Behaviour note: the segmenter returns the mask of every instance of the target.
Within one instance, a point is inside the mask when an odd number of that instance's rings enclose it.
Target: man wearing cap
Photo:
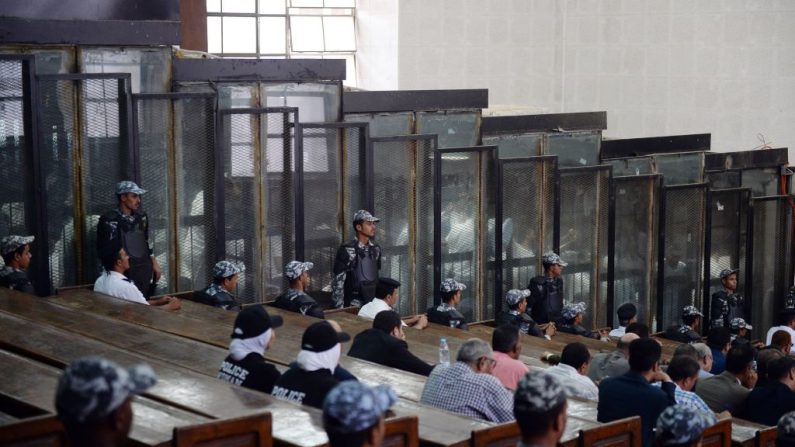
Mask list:
[[[145,364],[140,364],[125,370],[113,362],[97,357],[87,357],[76,360],[66,367],[59,379],[55,399],[55,406],[58,416],[65,428],[71,446],[119,446],[126,445],[133,418],[132,397],[155,385],[156,377],[151,367]]]
[[[462,291],[466,289],[466,286],[452,278],[448,278],[443,280],[440,286],[441,298],[441,302],[438,306],[427,309],[427,317],[429,322],[443,325],[464,330],[468,330],[468,326],[465,321],[465,317],[454,307],[462,300]]]
[[[10,235],[3,238],[0,242],[0,251],[5,265],[0,271],[0,286],[30,294],[35,294],[34,288],[31,282],[28,278],[26,270],[28,269],[32,256],[30,250],[30,245],[34,240],[34,236],[26,236]]]
[[[692,343],[701,341],[702,337],[698,332],[700,328],[701,322],[703,315],[695,306],[687,306],[683,308],[682,317],[683,325],[677,327],[673,326],[666,331],[666,337],[678,341],[685,343]]]
[[[527,288],[531,291],[530,304],[530,315],[537,324],[544,324],[555,321],[560,318],[563,305],[563,284],[561,276],[564,267],[569,265],[553,252],[551,252],[542,256],[542,263],[544,270],[544,276],[538,276],[531,279]]]
[[[314,264],[310,262],[304,262],[293,260],[288,263],[284,269],[284,276],[289,280],[289,288],[277,297],[273,305],[286,310],[317,318],[324,319],[324,315],[322,307],[316,303],[316,301],[304,292],[310,283],[310,279],[309,270],[313,268]]]
[[[231,292],[236,288],[242,269],[228,261],[220,261],[213,267],[213,283],[203,290],[194,293],[194,299],[198,302],[227,310],[239,311],[241,307]]]
[[[120,239],[114,239],[104,246],[100,258],[104,271],[95,281],[93,291],[137,303],[159,307],[168,310],[177,310],[181,308],[180,300],[174,297],[166,296],[150,300],[145,299],[143,294],[123,272],[128,271],[130,264],[130,258],[122,246]]]
[[[521,442],[520,447],[556,447],[564,432],[567,420],[567,402],[566,395],[559,381],[554,377],[542,372],[533,371],[525,375],[518,384],[516,391],[513,398],[514,404],[513,412],[521,433]]]
[[[380,364],[426,376],[433,370],[433,366],[420,359],[409,351],[399,314],[391,310],[385,310],[378,313],[373,321],[372,328],[363,331],[355,336],[348,354],[349,356],[359,358]]]
[[[276,382],[273,388],[272,395],[277,398],[297,404],[302,404],[321,408],[326,395],[340,382],[334,377],[334,373],[338,366],[341,350],[340,342],[346,342],[350,340],[350,335],[344,332],[338,332],[327,320],[311,324],[305,331],[302,337],[301,348],[296,360],[297,367],[288,369]]]
[[[779,319],[780,325],[772,327],[769,329],[766,335],[766,345],[771,345],[774,333],[780,330],[783,330],[789,333],[792,341],[795,341],[795,309],[791,308],[785,308],[779,315]],[[790,354],[795,356],[795,347],[791,343],[790,348]]]
[[[585,345],[581,343],[576,342],[567,344],[562,351],[560,363],[545,370],[546,373],[557,377],[560,381],[568,397],[577,397],[593,401],[598,401],[599,397],[599,392],[597,387],[594,383],[587,375],[591,359],[590,353]]]
[[[507,422],[513,420],[513,402],[512,395],[492,373],[495,361],[491,347],[481,339],[473,338],[463,343],[458,352],[456,362],[448,367],[436,367],[427,380],[419,402],[469,417],[495,422]]]
[[[329,439],[330,447],[378,447],[382,445],[385,433],[385,413],[397,402],[397,397],[393,390],[387,386],[381,385],[370,387],[355,381],[348,381],[338,384],[326,397],[323,404],[323,425]]]
[[[97,225],[97,249],[101,256],[110,242],[116,240],[120,241],[122,246],[130,257],[130,268],[125,273],[146,298],[152,295],[154,291],[154,285],[159,279],[161,275],[161,269],[154,255],[149,242],[149,227],[147,214],[141,210],[141,195],[147,192],[132,181],[126,180],[118,183],[116,189],[116,194],[118,201],[118,207],[101,216]]]
[[[549,323],[543,326],[537,325],[530,316],[526,313],[527,307],[527,298],[532,293],[527,289],[522,290],[516,289],[511,289],[506,294],[505,300],[508,310],[502,311],[496,316],[495,321],[497,326],[508,324],[514,325],[519,329],[521,333],[545,338],[549,340],[556,330],[554,323]]]
[[[710,309],[710,321],[711,327],[728,327],[732,319],[744,316],[743,310],[744,300],[742,296],[736,293],[738,276],[739,269],[725,269],[720,272],[720,278],[723,289],[711,294]]]
[[[400,282],[391,278],[379,278],[376,289],[376,295],[373,300],[361,307],[357,316],[372,320],[382,311],[393,310],[399,301],[399,292]],[[416,329],[422,329],[428,326],[428,320],[426,315],[418,315],[402,320],[403,326],[410,326]]]
[[[615,351],[607,353],[601,353],[595,354],[590,364],[588,372],[588,377],[597,384],[606,378],[620,376],[628,372],[630,368],[628,363],[629,351],[629,346],[632,341],[640,338],[636,333],[627,333],[618,340]]]
[[[749,332],[753,327],[747,323],[744,319],[738,317],[730,320],[729,325],[729,329],[732,335],[732,345],[741,344],[750,344],[749,336]]]
[[[381,247],[371,241],[376,236],[376,224],[380,220],[365,210],[358,210],[353,217],[353,224],[355,232],[355,239],[341,245],[338,249],[333,268],[334,277],[332,281],[332,299],[335,307],[340,308],[347,306],[360,306],[366,304],[374,298],[378,276],[381,265]]]
[[[618,338],[625,335],[627,326],[637,321],[637,307],[632,303],[623,303],[617,310],[617,314],[619,322],[619,327],[610,331],[608,336]]]
[[[711,412],[697,410],[687,406],[681,405],[672,405],[664,410],[660,415],[656,422],[656,438],[655,445],[662,446],[674,446],[678,447],[689,446],[700,446],[705,429],[717,423],[717,417]]]
[[[280,316],[270,316],[262,305],[255,305],[245,308],[239,312],[236,317],[229,347],[229,354],[221,364],[217,377],[222,380],[238,385],[271,394],[275,382],[281,375],[274,365],[267,363],[263,355],[274,341],[275,337],[274,329],[279,327],[284,323]]]
[[[607,334],[603,332],[597,332],[589,330],[582,326],[583,316],[587,306],[583,301],[578,303],[567,303],[563,308],[561,313],[562,323],[558,328],[559,331],[573,334],[595,339],[599,339]]]

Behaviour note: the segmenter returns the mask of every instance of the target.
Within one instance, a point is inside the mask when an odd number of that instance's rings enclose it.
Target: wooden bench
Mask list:
[[[632,417],[618,420],[587,430],[581,431],[580,440],[580,447],[605,446],[614,446],[641,447],[642,443],[641,434],[641,421],[639,416]]]
[[[405,416],[389,419],[385,424],[385,432],[383,444],[384,447],[419,447],[418,420],[418,416]]]
[[[719,421],[715,424],[704,431],[702,442],[702,447],[730,447],[732,442],[731,435],[731,419],[725,419]]]
[[[68,444],[65,430],[59,419],[54,415],[44,415],[31,418],[23,419],[7,425],[0,426],[0,445],[7,447],[66,447]]]
[[[773,426],[757,431],[755,437],[755,447],[774,447],[778,444],[776,443],[777,435],[777,427]]]
[[[213,421],[195,425],[179,427],[175,427],[173,433],[173,447],[219,447],[229,445],[240,447],[272,447],[273,441],[271,434],[272,423],[270,413],[263,413],[240,417]]]

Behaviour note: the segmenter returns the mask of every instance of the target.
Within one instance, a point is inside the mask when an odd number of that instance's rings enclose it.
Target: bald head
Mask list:
[[[342,332],[342,329],[338,322],[337,322],[333,320],[326,320],[334,329],[337,332]]]
[[[638,334],[632,333],[627,333],[622,336],[619,340],[617,344],[617,349],[624,350],[624,351],[628,350],[630,344],[633,341],[640,338]]]

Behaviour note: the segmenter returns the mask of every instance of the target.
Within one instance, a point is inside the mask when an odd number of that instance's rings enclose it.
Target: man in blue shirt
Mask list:
[[[599,386],[598,421],[606,423],[620,419],[637,415],[641,417],[643,445],[647,447],[651,445],[653,440],[653,429],[658,417],[667,407],[676,403],[675,396],[676,387],[669,376],[661,370],[659,363],[661,355],[661,345],[655,340],[648,337],[631,342],[629,349],[629,361],[630,371],[621,376],[604,379]],[[651,382],[662,382],[660,388],[651,385]]]
[[[713,363],[712,368],[710,371],[713,375],[722,373],[726,368],[726,354],[729,350],[731,346],[731,334],[727,327],[716,327],[709,330],[707,337],[707,343],[712,353]]]

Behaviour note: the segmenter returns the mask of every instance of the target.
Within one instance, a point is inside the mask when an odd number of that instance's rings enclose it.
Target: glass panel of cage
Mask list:
[[[743,290],[748,288],[751,282],[746,277],[746,254],[749,241],[748,225],[750,216],[749,201],[751,194],[750,189],[728,189],[726,190],[711,190],[709,206],[710,213],[709,252],[709,276],[707,280],[705,297],[711,297],[711,294],[723,289],[720,276],[721,271],[725,269],[739,269],[737,288],[735,292],[741,296],[747,296],[748,292]],[[712,303],[710,298],[704,305],[705,322],[711,322]],[[748,315],[748,310],[743,308],[739,315],[744,317]]]
[[[553,250],[554,233],[559,227],[555,204],[555,189],[556,156],[540,156],[538,157],[516,158],[500,160],[502,233],[502,256],[503,280],[502,291],[527,288],[532,277],[543,275],[541,263],[542,254]]]
[[[374,113],[352,114],[344,114],[344,122],[360,122],[369,124],[369,133],[370,137],[380,137],[406,135],[414,133],[414,112],[399,112],[397,113]]]
[[[560,232],[559,253],[562,259],[569,264],[564,270],[562,276],[564,287],[564,302],[585,302],[588,306],[584,320],[585,325],[595,327],[604,327],[607,323],[606,309],[607,305],[608,252],[609,183],[611,176],[610,166],[600,164],[599,166],[559,169]]]
[[[437,134],[439,148],[465,147],[473,146],[478,143],[480,132],[481,114],[480,110],[474,111],[422,111],[416,112],[416,134]]]
[[[365,200],[365,173],[366,163],[362,160],[366,153],[366,124],[308,124],[301,127],[303,152],[301,177],[303,195],[304,259],[314,263],[312,275],[313,281],[308,292],[323,302],[330,301],[330,295],[336,251],[347,236],[354,237],[352,217],[356,210],[368,207]]]
[[[753,251],[750,304],[752,326],[762,328],[768,328],[775,324],[777,314],[784,308],[792,278],[791,232],[793,205],[791,196],[778,197],[752,198],[751,202],[753,219],[752,223]]]
[[[204,93],[208,94],[217,93],[218,109],[251,108],[255,108],[260,107],[260,91],[256,82],[220,82],[212,84],[208,82],[176,82],[174,87],[176,92],[185,93]]]
[[[615,315],[615,310],[624,303],[633,303],[638,310],[637,320],[651,326],[657,306],[656,293],[657,265],[657,234],[660,178],[658,174],[632,176],[613,177],[615,231],[613,249],[614,264],[613,271],[612,308],[607,321],[613,321],[613,326],[617,326],[618,322]]]
[[[435,222],[441,232],[435,235],[438,252],[434,259],[439,274],[436,283],[445,278],[454,278],[468,287],[458,309],[470,321],[494,318],[495,289],[494,276],[499,265],[495,260],[496,204],[496,151],[496,145],[486,147],[460,148],[436,151],[437,172],[436,181],[437,200]]]
[[[60,46],[54,47],[38,47],[6,45],[8,46],[0,46],[0,54],[21,54],[32,55],[37,63],[35,69],[37,75],[61,74],[66,74],[76,72],[76,66],[75,47]]]
[[[692,152],[687,153],[657,154],[653,155],[656,173],[663,175],[663,184],[667,186],[674,185],[699,183],[703,182],[704,160],[704,152]]]
[[[545,135],[544,154],[558,155],[558,164],[562,167],[587,166],[598,165],[599,161],[601,140],[601,131],[589,131],[585,132],[549,133]]]
[[[778,167],[743,169],[741,176],[742,187],[751,189],[753,197],[773,196],[781,194],[780,187],[780,176]]]
[[[341,109],[341,82],[335,82],[293,83],[260,83],[260,94],[262,98],[262,107],[298,107],[298,120],[303,123],[323,123],[340,121]]]
[[[540,133],[513,134],[501,133],[502,134],[484,135],[481,142],[485,145],[495,145],[499,147],[499,159],[532,157],[541,154],[541,147],[544,135]]]
[[[290,166],[274,172],[269,165],[269,155],[274,152],[288,153],[293,151],[294,138],[292,128],[295,108],[284,109],[260,109],[244,111],[222,110],[220,137],[223,153],[223,217],[224,241],[222,257],[245,267],[237,286],[237,295],[242,302],[260,302],[275,298],[282,289],[282,270],[286,260],[294,259],[295,249],[293,202],[294,190],[294,169]],[[281,161],[289,163],[290,157],[282,156]],[[216,201],[215,206],[220,206],[220,202]]]
[[[370,150],[373,167],[373,214],[381,219],[377,227],[377,242],[382,248],[382,264],[379,276],[392,278],[401,282],[401,296],[397,310],[401,315],[421,313],[433,304],[434,289],[433,258],[433,199],[429,192],[433,190],[433,157],[436,146],[436,137],[427,135],[371,138]]]
[[[654,172],[654,166],[652,157],[631,157],[629,158],[624,158],[604,159],[602,163],[611,165],[612,167],[614,177],[623,176],[637,176],[653,174]]]
[[[742,170],[726,170],[724,171],[705,171],[705,178],[711,189],[721,189],[740,188],[742,183]]]
[[[660,232],[661,236],[658,284],[658,312],[656,323],[658,331],[673,325],[681,324],[681,315],[683,307],[691,305],[703,310],[704,241],[706,236],[707,184],[695,184],[673,187],[663,187],[662,192]]]
[[[78,51],[79,71],[83,73],[131,73],[131,89],[134,94],[143,93],[166,93],[170,91],[171,85],[171,73],[172,53],[170,47],[125,47],[121,48],[103,47],[79,47]]]

